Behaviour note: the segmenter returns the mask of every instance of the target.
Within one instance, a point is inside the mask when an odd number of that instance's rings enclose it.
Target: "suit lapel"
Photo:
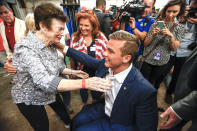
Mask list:
[[[191,54],[187,59],[186,62],[187,62],[193,58],[193,57],[197,55],[197,47],[196,47]]]
[[[131,86],[134,80],[134,76],[136,75],[136,71],[134,65],[125,79],[118,93],[113,105],[112,112],[111,114],[119,108],[119,102],[120,104],[122,100],[126,97],[126,98],[125,100],[129,98],[126,96],[130,94],[128,94],[129,88],[133,88]]]

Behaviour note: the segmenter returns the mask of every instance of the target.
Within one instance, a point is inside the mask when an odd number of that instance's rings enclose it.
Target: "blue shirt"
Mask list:
[[[138,19],[136,22],[136,23],[135,27],[141,32],[148,32],[150,27],[154,22],[154,19],[152,18],[147,22],[144,21],[150,17],[150,14],[148,15],[144,18],[142,19]],[[143,52],[143,50],[144,46],[142,41],[139,47],[139,50],[137,54],[138,56],[142,54]],[[133,32],[131,28],[127,22],[125,25],[125,30],[132,34],[133,34]]]

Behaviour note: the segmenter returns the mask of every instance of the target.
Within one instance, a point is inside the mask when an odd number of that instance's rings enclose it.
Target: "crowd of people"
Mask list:
[[[5,50],[7,55],[7,62],[1,62],[1,64],[7,72],[13,76],[11,95],[14,102],[23,116],[26,118],[34,130],[38,131],[49,130],[49,121],[44,106],[49,105],[66,125],[64,126],[75,131],[84,131],[88,130],[101,131],[156,131],[159,127],[160,131],[181,131],[183,127],[188,121],[192,120],[192,123],[188,131],[193,131],[197,130],[197,118],[196,114],[197,106],[197,91],[196,87],[197,63],[197,45],[196,41],[197,33],[197,12],[190,11],[197,8],[197,0],[170,0],[160,11],[155,18],[151,16],[156,0],[142,0],[146,7],[139,18],[130,17],[129,21],[121,21],[122,14],[116,19],[118,25],[116,29],[112,30],[112,22],[108,14],[104,13],[106,6],[106,0],[96,0],[96,8],[92,10],[82,10],[75,15],[78,28],[70,37],[66,27],[66,22],[69,22],[68,18],[61,9],[50,3],[44,3],[37,6],[32,14],[27,14],[25,22],[15,17],[11,8],[6,2],[0,2],[0,17],[3,21],[0,25],[0,32]],[[157,106],[157,94],[160,84],[173,69],[171,82],[167,87],[165,97],[165,102],[172,105],[160,115],[161,119],[169,118],[164,122],[158,126],[158,112],[163,110]],[[69,104],[71,90],[80,90],[83,106],[80,112],[71,120],[68,112],[73,112]],[[65,61],[66,56],[70,58],[71,68],[66,68]],[[87,104],[88,96],[88,90],[91,90],[92,104]],[[62,94],[63,101],[60,96]]]

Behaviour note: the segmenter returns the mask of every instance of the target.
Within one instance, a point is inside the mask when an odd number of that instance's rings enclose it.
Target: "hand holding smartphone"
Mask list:
[[[164,27],[164,21],[157,21],[157,29],[158,27],[161,31]]]

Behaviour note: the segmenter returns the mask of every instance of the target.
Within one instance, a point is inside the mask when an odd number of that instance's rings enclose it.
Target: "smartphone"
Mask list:
[[[164,27],[164,21],[157,21],[157,26],[161,31]]]

